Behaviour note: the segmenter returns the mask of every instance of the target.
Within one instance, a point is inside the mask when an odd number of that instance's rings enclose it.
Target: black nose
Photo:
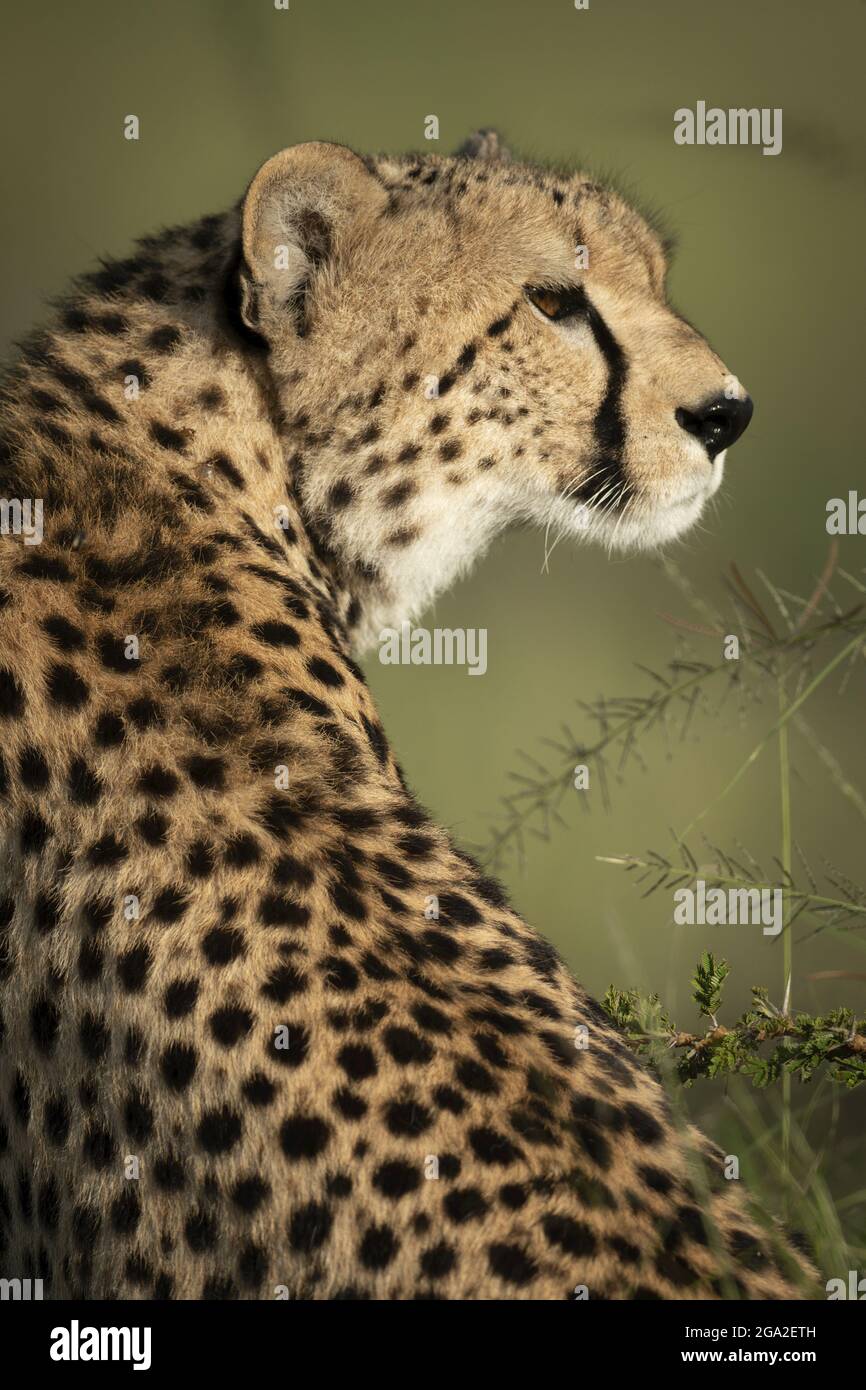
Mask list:
[[[694,412],[683,408],[678,408],[675,413],[678,424],[704,444],[711,459],[737,441],[747,428],[753,413],[753,401],[747,396],[741,399],[728,399],[724,394],[712,399]]]

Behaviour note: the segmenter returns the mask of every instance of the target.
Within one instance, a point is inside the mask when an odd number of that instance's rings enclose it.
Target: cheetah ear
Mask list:
[[[504,162],[510,162],[513,156],[509,148],[502,143],[499,133],[491,128],[481,128],[471,134],[455,153],[466,158],[500,160]]]
[[[285,333],[288,320],[302,336],[306,328],[306,297],[319,268],[338,260],[342,243],[378,213],[387,201],[387,192],[359,157],[345,146],[323,142],[310,142],[283,150],[265,163],[256,174],[244,199],[242,215],[242,257],[239,275],[239,312],[244,324],[257,335],[269,338],[268,328]]]

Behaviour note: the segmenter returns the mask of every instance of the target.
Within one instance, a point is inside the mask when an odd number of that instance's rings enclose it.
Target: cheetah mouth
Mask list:
[[[726,451],[722,451],[712,460],[710,468],[710,476],[683,496],[664,501],[661,506],[666,510],[673,510],[690,509],[697,503],[704,505],[716,494],[722,484]]]
[[[671,509],[678,509],[691,507],[694,503],[698,502],[702,503],[709,499],[710,494],[708,490],[702,487],[690,493],[685,496],[665,504],[665,506]]]

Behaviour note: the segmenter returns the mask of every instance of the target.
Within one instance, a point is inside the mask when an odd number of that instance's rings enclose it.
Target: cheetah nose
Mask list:
[[[676,409],[675,418],[680,426],[704,444],[711,459],[737,441],[747,428],[753,413],[753,401],[748,395],[740,399],[730,399],[722,394],[711,399],[694,412],[681,407]]]

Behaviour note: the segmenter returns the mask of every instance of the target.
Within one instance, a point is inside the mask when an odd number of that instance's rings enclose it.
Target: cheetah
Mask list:
[[[518,917],[501,890],[418,806],[394,757],[357,661],[384,627],[415,617],[509,525],[530,522],[621,548],[653,547],[685,531],[720,484],[726,450],[748,424],[752,403],[699,333],[666,304],[663,241],[618,193],[580,174],[519,163],[485,130],[454,154],[363,157],[338,144],[307,142],[269,158],[233,209],[142,240],[128,259],[108,260],[79,280],[4,373],[0,425],[5,512],[41,502],[41,534],[6,524],[0,545],[0,693],[2,1265],[5,1276],[40,1278],[50,1299],[690,1299],[807,1297],[813,1270],[789,1237],[762,1224],[723,1173],[721,1150],[676,1117],[661,1087],[544,939]]]

